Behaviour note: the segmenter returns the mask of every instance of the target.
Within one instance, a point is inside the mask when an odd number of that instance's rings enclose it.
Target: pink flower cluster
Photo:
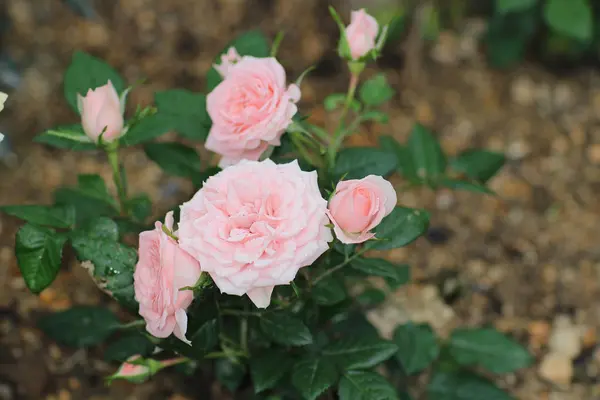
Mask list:
[[[247,295],[257,308],[269,307],[275,286],[291,284],[300,269],[311,265],[326,251],[333,240],[331,224],[338,240],[343,243],[362,243],[374,237],[373,229],[395,208],[397,197],[392,185],[381,177],[370,175],[361,180],[340,181],[329,203],[322,197],[318,184],[317,171],[303,172],[296,161],[285,164],[276,164],[269,159],[257,161],[268,146],[276,146],[297,110],[296,103],[301,96],[297,85],[286,86],[286,76],[282,66],[273,58],[240,57],[235,49],[230,49],[215,68],[225,79],[207,96],[207,108],[213,124],[205,147],[223,156],[219,165],[227,168],[208,179],[197,193],[181,206],[180,220],[175,231],[172,213],[167,214],[164,226],[158,221],[154,230],[140,233],[139,257],[134,276],[135,295],[148,332],[161,339],[172,334],[187,343],[187,309],[193,301],[194,293],[191,289],[198,283],[202,273],[208,274],[221,292],[239,296]],[[88,134],[97,133],[101,127],[110,139],[121,125],[116,116],[117,98],[110,84],[82,100],[84,125]],[[376,22],[362,11],[353,14],[347,33],[354,56],[361,57],[373,47],[378,28]],[[98,123],[106,109],[113,111],[108,130]]]

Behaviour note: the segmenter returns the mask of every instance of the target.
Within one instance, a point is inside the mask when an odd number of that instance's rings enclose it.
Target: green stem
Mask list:
[[[342,111],[339,119],[339,123],[332,140],[328,149],[328,159],[330,168],[335,167],[335,158],[339,148],[345,136],[344,127],[344,121],[348,112],[351,103],[353,102],[358,84],[359,78],[359,73],[352,73],[346,97]]]
[[[118,157],[118,145],[116,146],[111,146],[106,149],[108,160],[110,165],[113,172],[113,179],[117,188],[117,191],[121,210],[121,214],[127,215],[127,203],[126,205],[127,197],[125,187],[122,180],[121,175],[120,167]]]
[[[312,285],[316,285],[318,282],[332,274],[336,272],[350,263],[354,259],[365,253],[368,249],[367,247],[363,247],[362,249],[350,257],[349,257],[344,261],[329,269],[317,277],[312,281]]]
[[[258,312],[244,311],[240,310],[226,309],[222,309],[221,312],[222,315],[244,316],[246,317],[251,316],[260,317],[262,313]]]
[[[143,320],[136,320],[125,324],[121,324],[119,327],[119,329],[127,329],[132,328],[141,327],[146,325],[146,322]]]

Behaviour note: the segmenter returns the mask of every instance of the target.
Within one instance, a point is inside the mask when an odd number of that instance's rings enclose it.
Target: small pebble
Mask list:
[[[546,380],[558,385],[562,385],[566,386],[570,384],[573,376],[574,371],[571,359],[559,353],[549,353],[542,360],[538,370],[541,377]]]
[[[600,144],[594,144],[590,146],[589,146],[587,150],[587,155],[588,159],[591,163],[595,165],[599,165],[600,163]]]

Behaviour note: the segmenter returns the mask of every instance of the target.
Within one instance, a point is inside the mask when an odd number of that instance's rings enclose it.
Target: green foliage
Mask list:
[[[387,380],[380,375],[376,373],[365,371],[347,371],[339,382],[338,393],[340,400],[370,400],[374,399],[383,400],[397,400],[399,399],[395,389]]]
[[[347,337],[334,342],[323,349],[323,354],[341,368],[347,370],[371,368],[381,363],[394,355],[398,349],[394,343],[382,339],[371,337]]]
[[[61,344],[72,347],[88,347],[102,342],[120,327],[120,323],[116,317],[111,311],[104,307],[82,306],[76,306],[70,309],[45,316],[39,319],[38,325],[41,330],[52,339]]]
[[[15,252],[20,271],[27,286],[33,293],[39,293],[53,282],[60,268],[61,264],[62,252],[63,246],[66,241],[66,236],[58,234],[52,229],[40,227],[29,223],[22,226],[16,234],[15,245]]]
[[[398,347],[397,358],[406,373],[410,375],[417,373],[428,367],[438,356],[440,350],[436,336],[429,325],[422,324],[418,325],[409,322],[396,328],[393,340]]]
[[[68,228],[75,224],[75,209],[71,206],[52,206],[30,205],[10,205],[8,206],[0,206],[0,210],[8,214],[37,225],[48,226],[58,228]]]
[[[465,366],[476,365],[480,366],[493,373],[501,374],[512,372],[518,369],[524,368],[530,365],[532,361],[531,355],[519,344],[493,329],[458,329],[453,332],[449,342],[449,351],[458,364]]]
[[[444,154],[439,143],[432,133],[432,132],[420,124],[416,124],[408,140],[408,150],[412,156],[413,169],[420,180],[433,184],[444,174],[447,162]]]
[[[185,137],[194,140],[205,140],[212,122],[206,110],[206,96],[203,94],[195,93],[180,89],[157,92],[155,95],[155,99],[158,110],[158,115],[163,119],[170,122],[173,129]]]
[[[458,373],[436,372],[432,377],[430,382],[427,387],[427,392],[430,398],[438,400],[512,400],[511,396],[487,380],[470,372],[463,371]]]
[[[254,386],[255,393],[259,393],[272,388],[290,371],[293,364],[293,359],[289,354],[282,350],[273,349],[269,349],[259,355],[253,355],[250,361],[250,370],[252,379]]]
[[[548,0],[544,7],[544,17],[547,24],[555,31],[584,42],[591,41],[593,34],[593,20],[592,11],[589,0]]]
[[[293,367],[291,380],[293,385],[299,390],[305,400],[314,400],[327,389],[335,384],[338,378],[338,373],[334,364],[326,358],[314,356],[308,356],[296,362]]]
[[[63,126],[50,129],[35,137],[34,140],[36,142],[61,149],[77,151],[85,151],[94,150],[98,147],[85,134],[81,125],[79,124],[75,124],[73,125]]]
[[[368,258],[358,257],[351,262],[350,267],[367,275],[378,276],[385,278],[394,289],[409,282],[410,277],[410,267],[407,265],[396,265],[384,259],[376,258]]]
[[[91,218],[99,216],[113,216],[117,214],[119,209],[118,205],[114,199],[109,193],[107,188],[102,178],[97,175],[78,175],[78,185],[75,187],[64,187],[57,190],[54,195],[56,205],[69,205],[74,207],[76,211],[76,219],[78,224]]]
[[[385,74],[377,74],[372,78],[363,83],[359,91],[360,100],[367,106],[372,107],[377,107],[390,100],[394,96],[395,92],[388,83]]]
[[[78,112],[77,101],[77,94],[85,96],[89,89],[93,89],[107,84],[109,79],[119,94],[126,89],[125,83],[120,75],[110,66],[103,61],[88,54],[80,51],[76,51],[73,56],[70,64],[64,76],[64,94],[67,101],[74,111]]]
[[[126,335],[116,340],[109,345],[107,347],[104,352],[104,359],[107,361],[123,362],[135,355],[139,355],[143,357],[151,356],[155,346],[148,338],[139,332],[135,332]]]
[[[400,207],[395,207],[391,214],[384,218],[380,224],[375,229],[375,236],[377,240],[369,241],[367,245],[370,249],[386,250],[405,246],[411,243],[425,233],[429,225],[429,215],[427,211]]]
[[[352,147],[341,150],[338,156],[333,174],[340,179],[343,175],[345,180],[354,179],[361,179],[368,175],[375,175],[386,176],[392,173],[396,169],[397,163],[396,157],[388,152],[376,148],[368,147]]]
[[[224,387],[233,392],[239,387],[246,373],[245,365],[233,360],[225,358],[218,359],[215,366],[217,379]]]
[[[344,285],[343,279],[339,279],[339,277],[330,276],[322,280],[313,286],[311,293],[315,302],[321,305],[331,305],[336,304],[344,300],[347,296],[346,289]]]
[[[538,0],[495,0],[497,12],[503,14],[514,12],[518,12],[526,10],[531,8],[537,4]]]
[[[303,322],[287,313],[279,312],[265,314],[265,315],[260,318],[260,326],[263,332],[271,339],[279,344],[286,345],[301,346],[310,344],[314,341],[309,330]]]
[[[183,144],[174,142],[164,142],[156,143],[152,142],[144,145],[144,150],[149,159],[155,162],[166,172],[173,175],[194,179],[199,176],[201,167],[201,161],[197,152],[192,148]]]

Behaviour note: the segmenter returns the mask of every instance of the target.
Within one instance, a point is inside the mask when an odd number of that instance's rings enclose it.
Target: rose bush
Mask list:
[[[395,92],[382,74],[363,79],[366,64],[380,55],[387,31],[363,10],[354,13],[348,28],[332,8],[340,29],[339,54],[347,61],[350,74],[347,94],[334,93],[325,98],[325,110],[336,114],[337,126],[329,131],[298,113],[299,86],[287,84],[286,72],[276,58],[281,36],[271,45],[260,32],[246,33],[232,42],[207,75],[209,94],[177,89],[155,92],[155,105],[139,108],[126,119],[122,109],[129,89],[117,71],[100,60],[82,52],[75,53],[64,78],[66,101],[80,113],[80,124],[50,129],[37,137],[35,141],[63,149],[103,151],[113,171],[115,196],[99,175],[81,174],[75,186],[57,188],[52,205],[2,205],[3,212],[27,221],[16,234],[15,254],[25,283],[33,293],[41,293],[58,275],[64,248],[69,247],[100,288],[133,315],[127,322],[104,306],[79,306],[40,318],[39,327],[54,340],[69,347],[87,347],[106,342],[105,359],[124,364],[108,379],[126,379],[137,382],[150,378],[160,370],[179,363],[217,380],[241,399],[410,399],[407,377],[429,369],[431,380],[424,390],[434,399],[463,398],[466,392],[471,400],[505,399],[507,395],[489,381],[470,370],[474,365],[493,373],[507,373],[529,365],[531,357],[518,343],[491,329],[458,329],[442,340],[429,326],[408,323],[397,326],[392,337],[382,337],[364,314],[410,280],[410,267],[374,257],[372,251],[405,247],[428,231],[429,212],[402,206],[403,190],[397,192],[391,182],[401,182],[403,188],[425,185],[435,190],[441,187],[493,194],[485,185],[503,165],[503,155],[472,148],[450,158],[445,155],[434,132],[416,123],[405,144],[383,135],[377,147],[345,147],[346,136],[358,133],[363,122],[382,124],[389,118],[378,107],[393,98]],[[130,195],[120,153],[122,147],[138,146],[168,174],[190,179],[196,188],[187,201],[173,206],[163,222],[156,220],[150,198],[144,194]],[[202,161],[196,149],[202,145],[222,157],[218,168]],[[185,140],[167,141],[157,138],[174,130]]]

